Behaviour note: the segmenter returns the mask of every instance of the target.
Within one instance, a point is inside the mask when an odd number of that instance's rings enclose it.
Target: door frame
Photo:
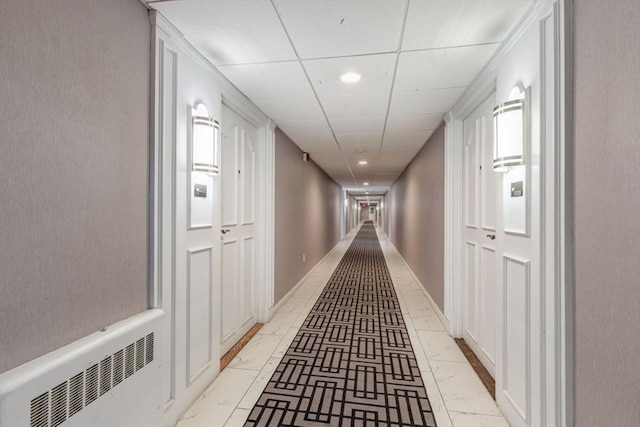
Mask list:
[[[541,314],[546,333],[542,343],[543,353],[541,367],[544,376],[542,392],[543,426],[573,426],[573,271],[572,260],[573,240],[572,231],[573,141],[572,30],[572,0],[558,0],[552,3],[536,1],[458,102],[445,116],[445,262],[444,266],[445,314],[448,332],[455,337],[463,337],[463,301],[464,283],[462,257],[464,238],[464,191],[464,152],[463,121],[472,112],[496,89],[496,80],[500,61],[511,49],[526,29],[533,25],[540,26],[541,91],[540,118],[550,117],[553,122],[553,137],[547,138],[541,132],[541,148],[545,155],[541,173],[541,278],[543,302]],[[553,39],[545,38],[544,25],[552,25]],[[551,71],[552,78],[544,80],[543,64]],[[551,47],[553,60],[550,65],[545,49]],[[555,111],[550,112],[544,107],[553,101]]]

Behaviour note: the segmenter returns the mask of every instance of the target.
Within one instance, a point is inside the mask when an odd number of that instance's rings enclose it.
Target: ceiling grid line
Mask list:
[[[376,174],[374,180],[374,186],[377,186],[377,180],[378,180],[380,160],[382,153],[382,147],[384,142],[384,138],[388,121],[396,78],[400,55],[404,38],[404,35],[409,8],[410,0],[405,0],[403,19],[400,31],[400,35],[398,43],[398,47],[396,53],[396,58],[388,100],[386,113],[380,143],[376,168]]]
[[[457,102],[531,5],[534,0],[417,0],[298,0],[209,0],[205,1],[177,0],[165,1],[141,0],[161,14],[207,59],[277,125],[302,151],[311,153],[314,162],[350,194],[384,194],[434,133],[444,114]],[[357,72],[362,78],[356,83],[345,83],[340,77],[349,72]]]
[[[331,124],[324,108],[320,100],[316,90],[302,61],[288,31],[276,6],[274,0],[270,0],[270,1],[286,35],[296,56],[308,82],[325,119],[330,129],[333,138],[353,179],[354,184],[358,186],[358,183],[346,157],[339,143],[334,130]]]

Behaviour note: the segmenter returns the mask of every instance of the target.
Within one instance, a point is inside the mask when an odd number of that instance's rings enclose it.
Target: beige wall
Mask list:
[[[277,302],[293,288],[303,276],[323,258],[340,240],[341,214],[341,187],[312,162],[305,163],[302,159],[302,151],[280,130],[276,128],[275,168],[275,302]],[[302,254],[306,254],[306,262],[302,262]]]
[[[444,312],[444,124],[442,124],[389,190],[387,197],[388,226],[391,240],[429,293],[440,309]]]
[[[0,373],[147,308],[147,185],[150,28],[146,10],[138,0],[28,1],[8,0],[0,3],[0,97],[2,104],[0,119]]]
[[[640,426],[640,134],[640,24],[640,3],[636,0],[611,0],[607,1],[575,0],[575,203],[575,393],[576,427],[618,426]]]

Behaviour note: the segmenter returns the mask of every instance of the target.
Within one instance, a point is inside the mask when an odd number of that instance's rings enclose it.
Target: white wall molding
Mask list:
[[[219,84],[225,104],[235,112],[241,115],[253,125],[259,127],[266,126],[271,120],[247,97],[228,80],[220,71],[189,42],[185,39],[184,35],[159,12],[154,10],[150,12],[152,27],[156,26],[160,28],[174,41],[178,44],[181,49],[200,65],[212,72],[215,76]]]
[[[463,288],[463,269],[462,258],[457,255],[463,252],[462,241],[463,237],[463,202],[462,198],[463,190],[463,121],[449,112],[445,117],[445,240],[444,244],[445,252],[444,261],[445,265],[444,280],[445,316],[448,320],[448,332],[455,337],[461,337],[463,333],[463,308],[461,303]]]
[[[555,184],[557,189],[557,204],[555,224],[556,234],[554,243],[558,251],[556,255],[558,288],[557,319],[560,336],[555,339],[559,346],[555,362],[558,367],[556,385],[559,395],[556,401],[559,405],[557,412],[558,425],[570,427],[574,425],[574,318],[573,275],[573,200],[573,151],[574,147],[573,132],[574,125],[573,118],[573,54],[573,0],[559,0],[556,20],[557,30],[556,51],[557,71],[555,76],[557,85],[558,105],[557,117],[558,121],[556,148],[558,156],[555,167],[558,180]]]
[[[273,303],[274,305],[275,281],[275,123],[271,119],[263,129],[264,143],[260,149],[261,155],[258,159],[257,170],[258,176],[264,178],[257,181],[257,204],[256,215],[258,227],[257,237],[259,238],[258,248],[259,254],[257,261],[258,279],[258,309],[257,313],[259,322],[267,322],[271,317]]]
[[[454,105],[451,109],[456,118],[463,119],[471,113],[495,88],[495,81],[499,64],[505,56],[519,40],[529,26],[537,21],[542,10],[549,7],[549,0],[535,0],[525,14],[497,50],[469,87],[462,96]]]

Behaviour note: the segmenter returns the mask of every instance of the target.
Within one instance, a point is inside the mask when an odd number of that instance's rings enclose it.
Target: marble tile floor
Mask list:
[[[483,384],[453,339],[446,332],[439,318],[393,245],[379,232],[379,238],[400,303],[402,312],[433,410],[439,427],[509,427]],[[242,426],[261,393],[315,302],[355,235],[355,230],[346,237],[308,276],[295,292],[221,373],[211,385],[178,422],[177,427],[231,427]]]

